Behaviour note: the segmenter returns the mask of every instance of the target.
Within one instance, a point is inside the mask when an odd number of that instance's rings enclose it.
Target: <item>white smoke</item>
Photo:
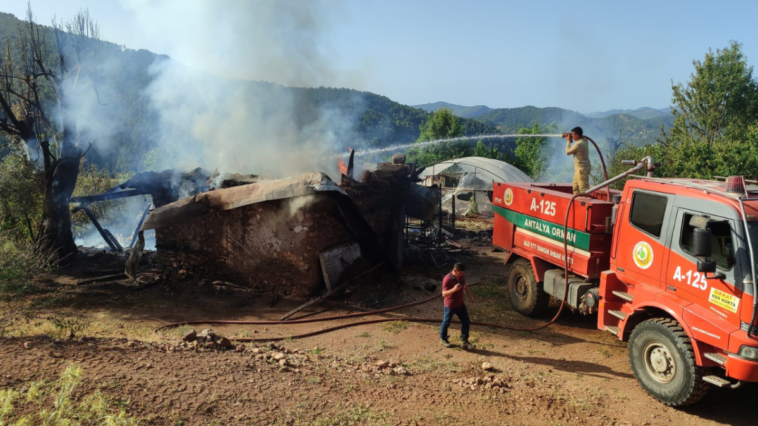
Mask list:
[[[313,93],[304,87],[347,85],[360,86],[360,73],[341,73],[333,66],[336,56],[329,45],[328,37],[333,19],[344,19],[346,8],[342,2],[305,2],[292,0],[156,2],[144,0],[124,0],[125,7],[136,14],[147,36],[160,37],[176,60],[163,59],[156,62],[151,69],[154,79],[147,91],[151,107],[160,118],[160,127],[154,135],[163,161],[157,167],[175,168],[200,166],[212,170],[260,174],[278,177],[322,170],[334,176],[337,172],[333,154],[344,149],[354,136],[352,129],[359,112],[352,108],[349,113],[339,106],[329,106],[313,101]],[[351,102],[360,103],[357,92],[353,92]],[[301,87],[292,90],[279,85]]]

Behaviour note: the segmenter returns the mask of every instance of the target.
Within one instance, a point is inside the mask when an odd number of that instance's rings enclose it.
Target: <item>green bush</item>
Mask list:
[[[34,276],[52,269],[57,259],[54,251],[41,246],[30,240],[14,238],[11,231],[0,232],[0,293],[24,293],[29,292],[32,287],[30,281]]]
[[[4,231],[11,238],[17,240],[38,240],[42,219],[44,188],[44,180],[36,167],[20,154],[13,153],[4,157],[0,163],[0,231]]]

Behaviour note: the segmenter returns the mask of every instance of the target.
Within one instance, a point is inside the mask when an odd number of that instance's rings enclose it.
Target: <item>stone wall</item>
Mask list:
[[[318,194],[285,200],[269,201],[226,211],[215,211],[193,220],[157,230],[156,234],[158,261],[170,277],[193,281],[206,281],[224,280],[258,289],[270,290],[284,296],[305,297],[315,293],[324,282],[318,255],[320,251],[354,240],[333,214],[334,202],[328,195]],[[379,230],[383,221],[377,217],[376,225]]]

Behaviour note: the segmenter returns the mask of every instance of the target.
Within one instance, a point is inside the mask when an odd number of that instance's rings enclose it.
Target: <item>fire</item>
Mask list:
[[[348,170],[346,165],[344,159],[340,159],[338,163],[338,164],[340,171],[343,175],[346,175]]]

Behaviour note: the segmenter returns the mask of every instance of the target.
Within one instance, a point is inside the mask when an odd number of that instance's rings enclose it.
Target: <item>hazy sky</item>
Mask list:
[[[671,80],[685,82],[693,70],[692,59],[702,59],[709,48],[724,48],[732,39],[744,43],[743,49],[751,64],[758,60],[755,19],[758,3],[754,1],[575,1],[542,1],[356,0],[352,1],[322,0],[318,32],[317,54],[331,63],[335,73],[328,84],[375,92],[407,105],[441,101],[465,105],[485,104],[491,107],[556,106],[586,113],[614,108],[665,107],[671,100]],[[195,47],[205,41],[236,36],[226,33],[223,18],[214,30],[196,34],[192,17],[198,8],[197,1],[105,0],[32,0],[32,5],[40,23],[48,24],[54,15],[66,19],[85,6],[101,25],[104,39],[133,48],[142,48],[166,54],[191,67],[217,72]],[[25,0],[0,0],[0,10],[23,18],[26,6]],[[186,34],[187,43],[177,41],[176,34]]]

